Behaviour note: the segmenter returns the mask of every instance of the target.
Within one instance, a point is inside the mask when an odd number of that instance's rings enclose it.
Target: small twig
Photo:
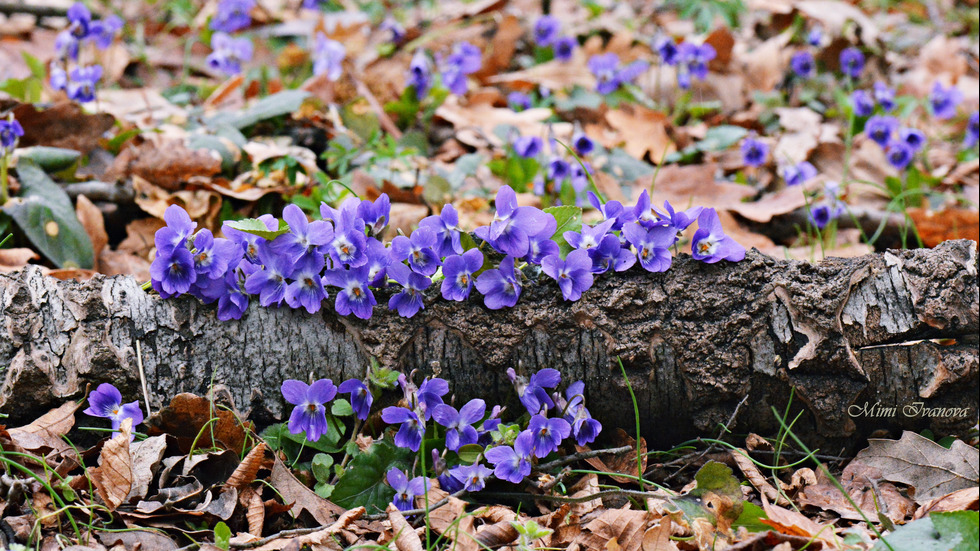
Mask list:
[[[634,450],[634,446],[623,446],[621,447],[586,451],[577,453],[543,464],[538,465],[535,470],[540,472],[560,467],[583,460],[602,455],[615,455],[629,452]]]
[[[138,338],[136,341],[136,347],[137,363],[146,405],[147,416],[148,420],[152,415],[149,392],[142,359],[141,350],[141,343]]]

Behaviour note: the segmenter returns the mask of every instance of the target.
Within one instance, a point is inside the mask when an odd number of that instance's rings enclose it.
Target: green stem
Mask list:
[[[430,509],[429,496],[429,481],[426,470],[426,451],[424,437],[420,444],[419,457],[419,461],[421,469],[421,474],[424,481],[424,498],[425,520],[425,529],[426,549],[431,549]]]
[[[8,195],[8,169],[9,155],[5,152],[0,158],[0,206],[6,204],[9,198]]]
[[[640,451],[640,417],[636,397],[620,357],[616,357],[618,362],[629,392],[632,402],[635,420],[636,441],[636,451],[637,473],[638,483],[642,491],[646,492],[646,486],[644,482],[643,476],[642,455]]]

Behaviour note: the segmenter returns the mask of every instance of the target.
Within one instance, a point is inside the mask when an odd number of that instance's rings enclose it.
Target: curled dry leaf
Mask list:
[[[155,185],[170,191],[178,190],[181,185],[195,176],[211,177],[221,172],[221,158],[208,149],[188,149],[181,140],[169,139],[148,141],[131,150],[131,161],[125,166],[114,166],[112,172],[114,176],[124,176],[139,177]]]
[[[12,428],[7,431],[12,442],[17,446],[28,451],[34,451],[46,449],[58,451],[65,451],[69,448],[62,438],[71,430],[75,422],[74,414],[80,404],[69,401],[59,407],[51,410],[31,423],[22,427]]]
[[[789,510],[777,505],[772,505],[766,497],[762,494],[761,499],[767,519],[758,519],[783,534],[811,538],[815,538],[834,549],[839,547],[838,542],[835,536],[833,526],[829,524],[819,524],[798,512]]]
[[[141,499],[145,498],[153,479],[159,470],[165,453],[168,447],[168,438],[164,436],[154,436],[138,442],[133,442],[130,446],[132,480],[131,489],[126,501],[136,498]]]
[[[652,527],[645,532],[641,541],[642,551],[678,551],[677,543],[670,539],[673,532],[672,520],[670,516],[665,516],[660,519],[660,523]]]
[[[389,504],[386,510],[393,534],[393,540],[398,551],[423,551],[423,545],[418,535],[413,527],[409,524],[401,513],[394,504]]]
[[[265,462],[265,452],[267,448],[267,444],[263,441],[252,448],[235,470],[225,483],[225,487],[233,487],[241,489],[246,486],[250,485],[255,479],[258,472]]]
[[[188,393],[181,393],[174,397],[168,406],[147,420],[147,433],[152,436],[159,434],[169,434],[175,437],[183,451],[188,451],[195,440],[198,448],[222,447],[241,455],[248,440],[249,422],[242,426],[233,412],[216,408],[208,399]],[[202,431],[204,426],[209,426],[210,430]]]
[[[774,486],[770,483],[748,456],[747,452],[744,449],[738,448],[731,450],[731,457],[748,480],[756,490],[765,495],[770,500],[781,506],[786,506],[791,504],[790,500]]]
[[[132,419],[125,419],[120,427],[119,433],[103,446],[98,462],[99,466],[88,469],[92,482],[101,498],[110,511],[116,510],[120,505],[124,503],[132,488],[133,481],[132,462],[130,452],[130,446],[132,423]]]
[[[0,272],[7,272],[19,270],[23,268],[32,260],[39,260],[40,256],[34,251],[28,248],[12,248],[10,249],[0,249]]]
[[[97,147],[104,133],[113,127],[115,120],[112,115],[103,113],[97,114],[86,114],[80,105],[71,101],[63,101],[39,112],[33,104],[22,104],[13,109],[13,115],[21,124],[25,132],[19,141],[19,147],[27,147],[41,145],[75,150],[87,154]]]
[[[648,151],[651,161],[660,165],[665,155],[676,152],[676,147],[673,142],[668,136],[666,130],[669,121],[666,114],[639,106],[625,106],[621,109],[611,110],[606,113],[606,119],[610,126],[623,138],[625,151],[635,158],[642,159]]]
[[[573,544],[578,543],[583,549],[605,549],[612,540],[623,549],[632,551],[641,549],[643,539],[648,526],[649,512],[626,509],[612,509],[604,512],[585,526],[583,531]]]
[[[974,487],[970,488],[966,488],[952,492],[944,496],[931,500],[918,509],[912,519],[918,519],[932,512],[943,512],[967,510],[971,510],[975,511],[980,510],[980,487]]]
[[[297,515],[305,510],[318,522],[323,525],[331,524],[333,520],[343,514],[344,510],[336,505],[322,498],[298,480],[277,456],[269,481],[282,497],[286,503],[293,506],[293,510]]]
[[[199,190],[182,190],[171,193],[134,174],[133,179],[133,186],[136,193],[135,202],[147,213],[162,220],[166,208],[172,204],[178,204],[186,210],[192,219],[199,220],[207,227],[213,227],[216,223],[222,202],[220,195],[209,191]]]

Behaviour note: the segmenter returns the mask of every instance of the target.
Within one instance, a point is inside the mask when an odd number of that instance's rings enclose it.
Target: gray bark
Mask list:
[[[45,278],[37,268],[0,276],[0,366],[4,366],[0,410],[13,416],[8,422],[24,421],[68,398],[79,399],[89,384],[115,382],[128,400],[142,398],[136,353],[138,339],[154,412],[178,392],[206,393],[212,384],[225,384],[238,407],[263,423],[282,418],[286,407],[277,389],[283,379],[363,377],[372,359],[405,372],[437,373],[449,380],[457,401],[477,397],[519,408],[504,370],[512,366],[528,374],[545,367],[559,368],[566,381],[584,379],[590,411],[607,427],[633,427],[633,409],[617,360],[621,359],[636,395],[643,431],[655,445],[670,445],[699,434],[714,434],[748,395],[731,428],[737,432],[773,433],[779,428],[769,408],[784,409],[793,388],[792,410],[805,412],[794,428],[807,442],[851,448],[872,431],[929,428],[941,434],[963,432],[976,422],[978,399],[978,257],[975,243],[957,240],[932,249],[897,251],[812,264],[774,259],[751,250],[742,263],[702,264],[683,254],[666,274],[652,274],[636,268],[624,273],[602,275],[579,302],[565,302],[552,280],[528,281],[516,308],[488,311],[477,297],[459,304],[435,298],[437,285],[430,289],[425,310],[407,320],[384,309],[388,295],[381,293],[372,320],[338,317],[327,303],[319,314],[251,306],[240,322],[219,322],[214,308],[189,297],[167,300],[140,290],[140,283],[128,277],[97,277],[83,283]],[[966,415],[907,409],[917,402],[928,408],[964,408]]]

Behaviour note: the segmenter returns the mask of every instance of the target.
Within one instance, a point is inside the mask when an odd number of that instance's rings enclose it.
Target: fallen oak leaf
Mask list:
[[[119,428],[119,434],[108,441],[103,447],[100,454],[97,467],[89,467],[88,472],[99,495],[110,511],[115,511],[120,505],[124,503],[132,488],[133,480],[132,464],[130,452],[132,419],[126,417]]]

